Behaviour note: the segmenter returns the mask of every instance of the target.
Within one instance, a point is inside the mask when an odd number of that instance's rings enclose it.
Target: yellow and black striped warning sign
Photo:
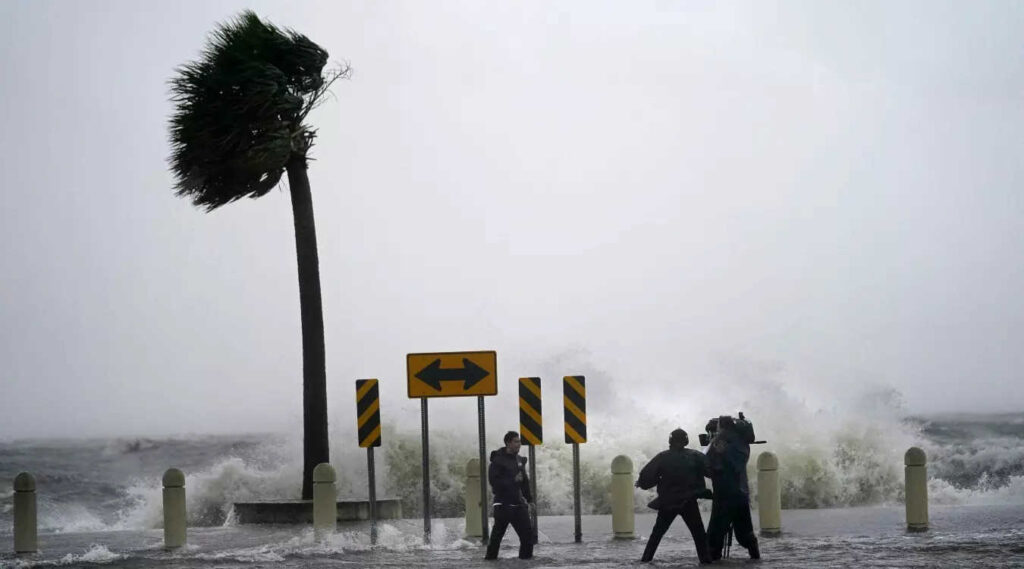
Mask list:
[[[364,448],[381,446],[381,434],[380,411],[378,380],[373,379],[356,380],[356,391],[358,438],[359,446]]]
[[[523,443],[527,445],[541,445],[543,441],[543,430],[541,396],[541,383],[539,377],[525,377],[519,379],[520,434]]]
[[[584,376],[564,376],[563,381],[565,443],[587,443],[586,414],[586,399],[585,380]]]

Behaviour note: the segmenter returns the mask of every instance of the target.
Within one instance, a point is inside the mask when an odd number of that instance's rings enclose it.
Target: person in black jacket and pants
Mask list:
[[[653,558],[660,541],[677,515],[682,517],[693,538],[699,560],[702,564],[711,562],[706,535],[696,498],[709,498],[710,494],[706,487],[704,478],[707,471],[705,456],[700,452],[685,448],[689,442],[687,433],[681,429],[675,429],[669,436],[669,449],[658,454],[641,470],[636,486],[645,490],[657,486],[657,498],[648,505],[659,512],[641,560],[649,563]]]
[[[707,451],[707,459],[714,490],[714,498],[708,528],[709,546],[713,560],[720,559],[727,534],[731,526],[737,542],[747,549],[751,559],[760,559],[759,543],[753,531],[750,507],[747,465],[750,453],[749,445],[755,441],[753,426],[741,413],[739,420],[727,415],[718,418],[717,433],[711,442]]]
[[[512,525],[520,540],[519,559],[528,559],[532,557],[533,549],[533,535],[529,509],[534,506],[525,466],[527,461],[525,457],[517,456],[522,445],[518,432],[510,431],[504,437],[505,447],[491,452],[488,478],[494,498],[493,506],[494,526],[490,535],[485,560],[496,560],[501,542],[508,526]]]

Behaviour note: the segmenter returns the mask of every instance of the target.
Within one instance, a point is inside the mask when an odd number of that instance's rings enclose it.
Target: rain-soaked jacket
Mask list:
[[[508,453],[503,447],[493,451],[490,455],[490,463],[488,471],[488,478],[494,498],[494,503],[513,506],[520,505],[533,501],[528,478],[525,467],[527,458]]]
[[[711,497],[704,482],[707,469],[706,457],[698,451],[684,448],[671,448],[660,453],[644,466],[639,475],[639,485],[643,490],[657,486],[658,497],[648,505],[653,509],[669,511],[681,511],[685,503],[699,497]]]
[[[749,489],[747,468],[750,452],[749,444],[755,440],[752,424],[744,420],[737,420],[734,427],[720,430],[711,442],[707,452],[709,470],[716,498],[749,500]]]

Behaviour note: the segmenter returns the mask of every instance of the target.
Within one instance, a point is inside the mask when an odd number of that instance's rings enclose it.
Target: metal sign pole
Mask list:
[[[532,533],[532,537],[534,544],[538,544],[538,531],[537,508],[538,501],[536,470],[535,449],[535,445],[530,445],[528,450],[530,467],[530,480],[531,492],[534,503],[534,507],[531,513]]]
[[[572,444],[573,450],[574,514],[575,518],[575,542],[580,543],[582,538],[581,523],[581,502],[579,454],[579,444],[587,442],[586,413],[586,389],[584,376],[563,376],[563,390],[565,427],[565,443]]]
[[[530,491],[533,498],[534,506],[531,510],[531,538],[534,544],[538,544],[537,509],[536,505],[538,501],[537,488],[536,463],[535,447],[543,443],[543,424],[541,394],[541,381],[539,377],[524,377],[519,379],[519,403],[520,435],[524,445],[528,445],[530,471],[529,475],[530,483]]]
[[[575,520],[574,541],[579,544],[582,540],[581,523],[581,499],[580,478],[579,455],[579,444],[573,442],[573,472],[574,494],[574,516]]]
[[[369,515],[371,522],[370,536],[372,545],[377,543],[377,516],[374,447],[381,445],[380,403],[379,396],[379,383],[377,379],[362,379],[355,382],[356,392],[356,409],[357,439],[359,446],[367,449],[367,464],[369,507]]]
[[[421,422],[422,444],[423,498],[424,534],[424,540],[427,545],[431,542],[430,512],[430,486],[429,481],[430,477],[429,466],[429,448],[428,425],[428,398],[421,398]]]
[[[485,455],[485,400],[483,396],[478,396],[478,415],[479,437],[479,452],[481,495],[481,517],[482,539],[484,543],[488,542],[489,537],[488,506],[487,481]]]
[[[369,505],[371,524],[371,544],[376,545],[377,541],[377,513],[376,502],[375,479],[374,448],[368,446],[367,451],[368,477],[369,479]]]

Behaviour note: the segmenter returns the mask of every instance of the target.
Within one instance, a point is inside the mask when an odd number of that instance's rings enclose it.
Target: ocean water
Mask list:
[[[146,439],[142,438],[0,441],[0,536],[0,567],[109,565],[117,567],[390,566],[480,566],[480,544],[462,539],[462,496],[465,462],[476,455],[475,433],[436,431],[431,433],[432,500],[436,526],[432,545],[422,544],[419,432],[388,426],[378,457],[378,495],[402,499],[407,519],[383,523],[379,545],[369,546],[367,524],[343,524],[336,535],[320,544],[305,527],[239,526],[233,520],[232,502],[297,497],[301,467],[298,439],[285,435],[195,436]],[[1024,414],[962,415],[921,418],[810,414],[793,421],[793,413],[758,414],[756,407],[749,415],[768,445],[753,448],[752,466],[757,453],[768,449],[780,456],[785,536],[765,542],[765,566],[818,566],[926,567],[937,566],[1024,566]],[[571,566],[617,567],[635,563],[654,518],[643,507],[653,495],[636,490],[638,541],[611,541],[607,491],[612,457],[625,453],[639,467],[664,446],[659,435],[672,421],[645,433],[591,431],[592,441],[581,450],[585,545],[572,543],[571,447],[554,442],[537,449],[542,541],[534,566]],[[922,535],[904,533],[902,503],[903,453],[912,444],[928,452],[932,531]],[[19,471],[31,471],[37,479],[41,551],[37,556],[15,558],[11,553],[12,480]],[[191,542],[187,550],[171,553],[162,551],[160,476],[172,465],[185,471]],[[342,496],[366,496],[364,450],[332,447]],[[677,521],[659,552],[659,564],[696,563],[684,526]],[[729,565],[746,561],[741,548]],[[509,535],[506,546],[514,547],[515,536]]]

